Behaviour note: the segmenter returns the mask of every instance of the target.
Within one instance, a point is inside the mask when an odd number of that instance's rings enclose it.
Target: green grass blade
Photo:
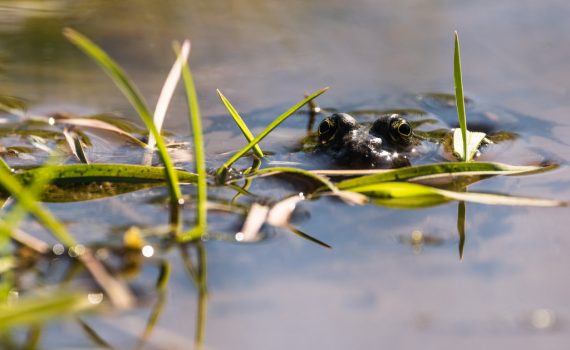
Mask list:
[[[0,167],[5,170],[11,173],[12,171],[12,170],[8,164],[6,162],[3,157],[0,157]]]
[[[198,99],[192,74],[189,65],[187,61],[183,61],[182,68],[182,74],[188,103],[190,123],[192,127],[195,170],[197,174],[197,187],[196,224],[197,232],[189,232],[189,236],[195,236],[198,232],[200,236],[207,233],[207,177],[205,161],[205,154],[203,137],[201,116]]]
[[[97,164],[81,164],[59,165],[52,165],[25,171],[15,175],[19,182],[25,185],[31,184],[35,182],[37,178],[47,173],[50,177],[54,179],[54,183],[58,183],[62,184],[71,183],[100,182],[105,181],[119,183],[134,183],[157,182],[166,181],[164,168],[138,165],[116,164]],[[187,183],[194,183],[198,180],[196,174],[177,170],[176,173],[180,181]]]
[[[458,34],[455,30],[455,39],[454,62],[454,82],[457,111],[462,138],[463,144],[463,152],[464,158],[462,159],[468,161],[467,154],[467,125],[466,116],[464,95],[463,90],[462,75],[460,57],[460,48]]]
[[[34,324],[44,321],[49,321],[56,317],[60,317],[77,313],[93,307],[93,305],[88,302],[86,294],[69,294],[60,294],[47,297],[27,298],[19,300],[14,304],[4,304],[0,305],[0,330],[5,330],[15,326],[20,326]]]
[[[220,99],[229,112],[232,117],[243,134],[249,143],[254,140],[254,137],[250,130],[237,111],[234,107],[229,101],[222,93],[218,88],[217,92]],[[253,148],[253,152],[260,158],[265,157],[261,149],[257,143]]]
[[[314,93],[301,101],[292,107],[272,122],[253,140],[250,143],[235,154],[216,171],[216,174],[218,177],[223,179],[225,173],[231,165],[256,145],[281,123],[310,101],[319,96],[323,93],[328,90],[328,87],[320,90]]]
[[[362,176],[342,181],[335,185],[342,190],[348,190],[354,187],[392,181],[402,181],[416,179],[428,179],[440,177],[456,176],[499,175],[522,175],[528,173],[533,173],[545,169],[549,169],[553,167],[525,166],[513,166],[501,163],[481,162],[474,162],[470,163],[464,162],[450,162],[443,163],[413,166],[396,169],[381,171],[379,173]]]
[[[13,175],[0,167],[0,186],[11,195],[16,198],[22,207],[37,218],[39,222],[52,232],[52,233],[60,242],[69,247],[76,245],[76,241],[68,232],[64,225],[59,222],[51,213],[36,201],[33,195],[32,196]]]
[[[67,38],[87,55],[97,62],[111,78],[131,103],[134,108],[149,131],[155,138],[160,157],[163,162],[171,197],[171,202],[175,204],[180,203],[181,195],[178,180],[172,161],[168,153],[164,142],[154,123],[151,115],[143,98],[134,85],[123,71],[114,60],[110,57],[99,47],[85,36],[70,28],[66,28],[63,33]]]
[[[421,207],[439,204],[449,200],[456,200],[491,205],[528,206],[553,207],[558,206],[566,206],[565,202],[554,200],[541,199],[509,196],[500,194],[480,193],[474,192],[456,192],[413,183],[399,182],[386,182],[377,184],[355,187],[350,190],[367,195],[374,199],[376,203],[392,206],[408,208],[419,207],[418,203],[422,203]]]

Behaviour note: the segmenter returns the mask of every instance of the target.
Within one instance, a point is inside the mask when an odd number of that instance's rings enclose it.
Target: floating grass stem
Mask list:
[[[134,85],[116,62],[99,47],[85,36],[70,28],[65,28],[63,34],[76,46],[100,65],[130,102],[151,134],[154,136],[160,157],[163,163],[172,203],[177,206],[180,201],[181,195],[178,180],[172,161],[167,151],[164,141],[161,136],[154,123],[151,115],[143,98]]]

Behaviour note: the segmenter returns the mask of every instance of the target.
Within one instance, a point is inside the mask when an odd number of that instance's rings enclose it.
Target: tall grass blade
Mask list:
[[[249,143],[254,140],[254,137],[250,130],[237,111],[234,107],[229,101],[222,93],[218,88],[217,92],[220,99],[229,112],[232,117],[243,134]],[[260,147],[256,144],[253,148],[253,152],[260,158],[265,157]]]
[[[273,130],[285,120],[310,101],[319,96],[329,89],[326,87],[318,91],[307,97],[292,107],[273,121],[254,139],[246,146],[239,151],[220,167],[216,172],[217,177],[225,182],[225,175],[227,171],[232,164],[244,155],[264,138]]]
[[[183,240],[187,238],[193,239],[198,236],[199,237],[207,233],[207,177],[205,161],[205,154],[203,137],[201,116],[198,99],[192,74],[188,63],[185,59],[182,63],[182,73],[186,94],[189,111],[189,116],[193,135],[194,163],[197,176],[197,185],[196,224],[195,228],[183,234],[180,238]],[[183,45],[190,46],[189,41],[185,41]]]
[[[109,57],[103,50],[85,36],[70,28],[65,28],[63,33],[68,39],[86,54],[99,64],[111,78],[131,103],[134,108],[149,131],[155,138],[160,157],[163,162],[172,202],[175,206],[180,202],[181,194],[176,173],[171,159],[168,153],[164,142],[154,123],[146,104],[144,100],[134,85],[116,62]]]
[[[455,30],[455,39],[454,62],[454,81],[456,104],[459,123],[461,130],[462,139],[463,143],[463,156],[462,160],[468,160],[467,155],[467,126],[463,88],[461,67],[460,56],[460,48],[458,34]]]
[[[187,62],[190,51],[190,41],[185,41],[181,47],[180,54],[173,65],[165,81],[158,99],[154,113],[153,118],[154,123],[158,131],[160,132],[166,115],[167,110],[179,80],[180,79],[183,62]],[[150,132],[148,142],[148,148],[154,149],[156,142],[154,135]]]

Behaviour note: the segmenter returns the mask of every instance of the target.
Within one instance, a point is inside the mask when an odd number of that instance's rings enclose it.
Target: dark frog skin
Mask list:
[[[397,168],[411,165],[409,160],[417,153],[416,146],[420,143],[415,135],[411,125],[405,118],[398,114],[389,114],[378,117],[370,124],[360,124],[351,115],[344,113],[336,113],[322,120],[317,131],[318,142],[314,152],[318,154],[324,154],[333,159],[340,166],[350,168]]]

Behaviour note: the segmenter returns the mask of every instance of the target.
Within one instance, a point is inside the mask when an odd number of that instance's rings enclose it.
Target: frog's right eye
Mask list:
[[[334,139],[336,132],[338,128],[338,124],[334,117],[326,117],[320,124],[318,128],[318,133],[319,143],[324,144],[330,143]]]

